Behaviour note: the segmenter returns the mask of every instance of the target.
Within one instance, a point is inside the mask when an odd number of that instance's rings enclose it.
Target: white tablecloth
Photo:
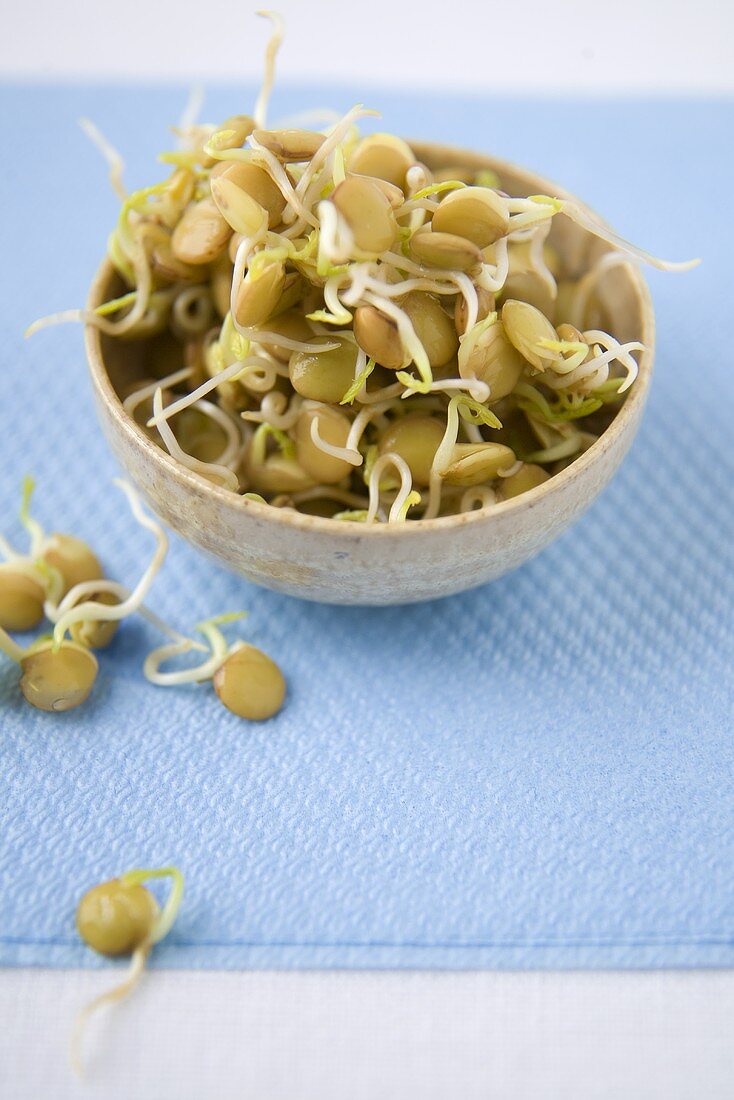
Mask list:
[[[68,1069],[68,1041],[75,1012],[88,998],[110,986],[110,972],[0,970],[0,1096],[5,1100],[315,1100],[730,1100],[734,1093],[734,971],[454,973],[438,972],[201,972],[159,971],[149,974],[133,999],[102,1016],[88,1033],[86,1080],[80,1084]]]

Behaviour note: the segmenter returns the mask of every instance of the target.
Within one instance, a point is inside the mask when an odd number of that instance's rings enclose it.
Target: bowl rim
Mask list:
[[[355,538],[418,537],[422,532],[439,531],[474,523],[487,523],[496,518],[531,507],[581,477],[594,465],[625,430],[627,423],[643,410],[651,382],[655,347],[655,322],[652,300],[648,285],[638,266],[632,260],[625,268],[639,298],[642,320],[641,342],[646,346],[639,359],[639,373],[623,404],[610,424],[592,445],[569,466],[540,485],[515,497],[463,513],[401,523],[349,523],[293,510],[275,508],[213,484],[201,475],[186,468],[153,442],[127,413],[109,378],[101,348],[101,329],[85,324],[84,335],[88,364],[93,384],[108,413],[117,418],[128,439],[152,461],[187,487],[210,495],[213,502],[250,514],[252,518],[293,528]],[[534,192],[574,198],[571,192],[529,169],[487,154],[438,142],[411,140],[410,145],[420,155],[431,153],[482,163],[486,167],[531,181]],[[92,311],[105,300],[104,289],[116,271],[106,255],[92,280],[85,309]]]

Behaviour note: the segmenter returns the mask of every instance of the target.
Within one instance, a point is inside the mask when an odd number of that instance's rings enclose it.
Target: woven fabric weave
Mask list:
[[[732,675],[734,651],[734,462],[732,454],[731,238],[726,191],[731,174],[731,103],[511,101],[300,89],[278,95],[274,111],[363,100],[382,109],[386,129],[484,148],[562,181],[634,240],[672,259],[701,254],[705,264],[687,275],[652,275],[659,335],[654,387],[639,439],[617,478],[582,520],[537,559],[489,587],[450,599],[396,610],[314,606],[251,587],[176,540],[148,603],[182,630],[218,611],[249,610],[242,634],[274,656],[289,677],[289,703],[278,718],[262,726],[242,723],[219,707],[210,687],[156,690],[141,675],[142,659],[158,639],[142,622],[128,622],[101,660],[101,676],[88,707],[53,718],[24,706],[11,665],[0,669],[0,963],[96,966],[73,932],[74,904],[85,887],[131,866],[176,861],[187,877],[186,898],[176,928],[155,955],[161,965],[196,967],[416,966],[437,967],[734,965]],[[39,480],[35,510],[45,525],[85,536],[98,550],[110,575],[132,585],[149,553],[151,537],[136,526],[111,478],[117,473],[94,418],[80,330],[56,328],[24,343],[21,330],[37,315],[81,303],[116,213],[102,164],[74,123],[89,114],[128,157],[131,185],[158,178],[153,154],[173,142],[164,129],[179,113],[183,91],[9,86],[2,91],[2,216],[0,511],[4,532],[17,539],[18,484],[27,471]],[[253,95],[218,89],[207,105],[214,119],[245,108]]]

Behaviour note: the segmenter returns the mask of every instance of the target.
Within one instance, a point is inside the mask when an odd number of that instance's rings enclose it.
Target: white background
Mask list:
[[[734,1090],[734,977],[731,972],[447,974],[427,973],[155,973],[133,1001],[109,1016],[93,1034],[91,1078],[83,1089],[66,1070],[66,1047],[72,1019],[79,1005],[110,982],[109,973],[31,970],[0,973],[0,1095],[6,1100],[134,1097],[138,1100],[427,1100],[617,1100],[725,1100]],[[724,0],[526,0],[516,5],[488,0],[366,0],[281,0],[289,31],[279,64],[279,79],[285,82],[372,84],[527,94],[731,94],[734,90],[734,1]],[[258,80],[267,28],[241,0],[32,0],[5,13],[0,41],[0,76],[20,79],[202,81]]]
[[[719,93],[734,90],[734,4],[729,0],[524,0],[516,4],[487,0],[282,0],[276,6],[287,19],[288,35],[281,55],[280,78],[287,81],[406,84],[414,88],[437,86],[505,91],[639,94],[645,92]],[[266,25],[243,0],[23,0],[5,14],[0,42],[0,71],[6,75],[57,78],[256,80],[260,74]]]

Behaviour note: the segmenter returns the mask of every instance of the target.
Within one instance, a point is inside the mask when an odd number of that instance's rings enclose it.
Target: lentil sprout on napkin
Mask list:
[[[79,943],[72,924],[76,901],[86,887],[131,866],[174,861],[186,875],[186,897],[175,929],[155,953],[156,964],[191,967],[562,967],[734,965],[732,672],[734,653],[734,461],[732,456],[731,243],[725,211],[732,168],[731,103],[513,101],[313,89],[277,94],[272,117],[309,105],[376,105],[390,131],[478,146],[560,180],[638,243],[672,259],[703,255],[703,266],[683,276],[651,274],[659,331],[656,378],[639,440],[617,479],[583,519],[537,559],[491,586],[440,602],[388,610],[318,607],[254,588],[221,570],[176,539],[148,603],[182,630],[208,615],[247,607],[251,616],[239,630],[279,661],[289,680],[290,700],[278,718],[264,725],[243,724],[218,705],[210,688],[158,690],[141,678],[143,655],[159,640],[141,621],[127,622],[102,660],[91,704],[66,716],[47,716],[23,706],[11,665],[0,668],[0,963],[106,966]],[[111,479],[117,472],[95,421],[79,329],[51,329],[24,343],[21,330],[37,315],[81,303],[116,213],[104,166],[75,125],[78,115],[89,114],[127,157],[132,186],[158,179],[154,155],[173,141],[164,128],[178,116],[185,91],[7,86],[2,90],[4,148],[13,150],[0,179],[5,283],[0,301],[2,401],[0,512],[5,533],[17,536],[18,485],[26,471],[39,480],[35,508],[43,522],[89,539],[114,577],[133,584],[151,549],[150,535],[136,526]],[[215,120],[247,107],[253,92],[218,89],[206,104]],[[38,171],[40,150],[53,173]]]

